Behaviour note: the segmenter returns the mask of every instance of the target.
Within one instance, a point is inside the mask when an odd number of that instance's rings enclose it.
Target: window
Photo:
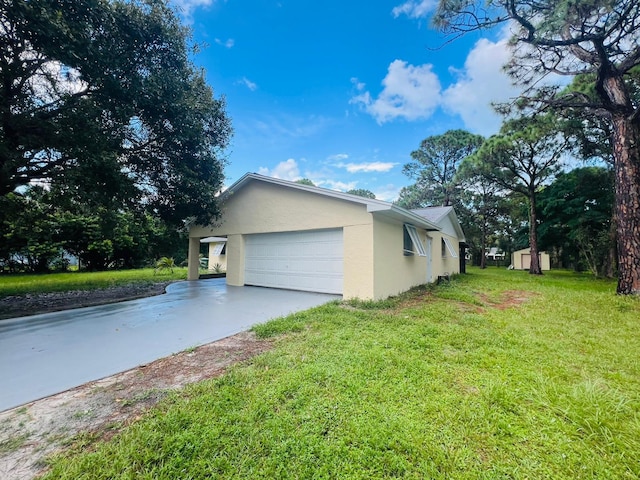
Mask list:
[[[448,251],[451,257],[455,258],[459,257],[448,238],[442,237],[442,243],[441,241],[442,251],[442,256],[446,258],[447,251]]]
[[[223,243],[217,243],[214,248],[211,254],[211,255],[216,256],[217,256],[227,253],[225,252],[226,242]]]
[[[404,255],[409,256],[414,254],[414,249],[418,256],[427,256],[427,254],[423,244],[422,243],[415,227],[411,225],[405,224],[404,227],[404,248],[403,246]]]

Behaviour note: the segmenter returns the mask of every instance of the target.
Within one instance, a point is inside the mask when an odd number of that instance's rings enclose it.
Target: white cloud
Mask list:
[[[401,15],[406,15],[411,18],[420,18],[425,17],[435,9],[438,3],[438,0],[423,0],[419,1],[409,0],[404,3],[393,8],[392,11],[393,16],[397,18]]]
[[[312,179],[317,186],[334,190],[342,191],[346,191],[350,190],[355,189],[358,182],[357,181],[347,182],[337,181],[329,179],[320,180],[316,180]]]
[[[376,199],[385,201],[390,202],[397,200],[401,187],[392,184],[389,184],[379,187],[373,192],[376,197]]]
[[[345,164],[341,163],[336,165],[337,167],[344,168],[350,173],[373,172],[387,172],[391,170],[397,163],[374,161],[376,162],[353,163],[349,163]]]
[[[260,167],[258,171],[259,174],[286,180],[295,181],[302,178],[296,160],[292,158],[279,163],[272,169],[265,167]]]
[[[229,49],[233,47],[235,44],[235,40],[230,38],[224,41],[220,39],[216,38],[215,39],[215,43]]]
[[[327,160],[332,161],[340,161],[345,160],[350,157],[348,156],[350,155],[343,153],[338,154],[330,155],[331,156],[327,157]]]
[[[189,23],[193,23],[193,13],[197,8],[208,7],[214,4],[216,0],[172,0],[172,3],[175,5],[185,21],[185,22]]]
[[[463,70],[459,71],[457,81],[448,87],[443,93],[443,106],[446,111],[460,115],[468,129],[485,135],[493,134],[498,130],[502,122],[501,118],[491,107],[491,102],[506,102],[518,96],[521,90],[514,86],[506,73],[502,71],[502,67],[507,61],[510,54],[507,40],[503,39],[496,42],[485,39],[480,39],[468,55]]]
[[[404,118],[408,120],[414,120],[428,118],[439,105],[441,86],[437,76],[432,70],[432,65],[426,64],[415,66],[401,60],[395,60],[389,65],[387,76],[382,80],[383,90],[376,99],[372,98],[370,91],[366,91],[352,98],[349,103],[359,104],[381,124],[399,118]],[[364,85],[351,80],[357,85],[362,92]]]
[[[236,84],[244,85],[245,86],[251,91],[255,91],[258,87],[256,83],[251,81],[245,77],[243,77],[243,78],[236,82]]]

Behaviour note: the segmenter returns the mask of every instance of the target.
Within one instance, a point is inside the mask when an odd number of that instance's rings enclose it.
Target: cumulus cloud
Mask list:
[[[343,191],[345,192],[349,190],[355,189],[358,182],[357,181],[347,182],[338,181],[330,179],[313,180],[317,186],[334,190]]]
[[[456,82],[450,85],[442,94],[443,107],[447,112],[457,114],[462,118],[467,128],[473,131],[486,135],[494,133],[498,130],[502,121],[500,116],[492,109],[491,102],[506,102],[518,96],[521,90],[512,85],[511,79],[502,71],[502,67],[507,61],[510,55],[508,44],[506,39],[493,42],[487,39],[480,39],[468,55],[462,70],[455,72],[457,76]]]
[[[352,163],[348,163],[346,164],[342,163],[335,165],[340,168],[344,168],[350,173],[357,173],[380,172],[387,172],[391,170],[397,163],[374,161],[376,162]]]
[[[233,47],[235,44],[235,40],[233,39],[222,40],[217,38],[215,38],[215,43],[229,49]]]
[[[359,105],[380,124],[399,118],[403,118],[407,120],[414,120],[428,118],[437,107],[440,101],[441,86],[438,77],[432,70],[432,65],[426,64],[415,66],[401,60],[395,60],[389,65],[387,74],[382,81],[383,89],[377,98],[373,98],[369,91],[363,91],[366,86],[356,80],[352,79],[361,92],[350,100],[350,103]]]
[[[175,5],[185,21],[189,23],[193,22],[193,16],[194,12],[197,8],[208,7],[214,4],[216,0],[172,0],[172,3]]]
[[[260,167],[258,171],[259,174],[285,180],[295,181],[301,179],[300,171],[297,163],[295,159],[291,158],[287,160],[279,163],[272,169],[265,167]]]
[[[423,0],[419,1],[409,0],[404,3],[393,8],[392,11],[393,16],[397,18],[401,15],[405,15],[411,18],[420,18],[425,17],[435,9],[438,3],[438,0]]]
[[[383,186],[379,187],[373,192],[376,197],[376,199],[385,201],[392,202],[398,199],[399,193],[402,188],[392,184],[388,184]]]

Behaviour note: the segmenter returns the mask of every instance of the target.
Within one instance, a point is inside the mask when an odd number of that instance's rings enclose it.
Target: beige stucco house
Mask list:
[[[409,211],[386,202],[250,173],[244,176],[221,195],[222,215],[217,225],[190,227],[188,279],[198,279],[198,257],[201,239],[209,237],[225,238],[227,284],[235,286],[250,285],[340,294],[345,298],[380,299],[403,292],[414,286],[435,281],[439,276],[458,273],[460,268],[459,253],[464,235],[451,206]]]
[[[531,252],[530,248],[520,250],[516,251],[512,254],[512,265],[515,270],[529,270],[531,262]],[[550,255],[546,252],[539,252],[540,263],[542,271],[546,271],[550,270]]]

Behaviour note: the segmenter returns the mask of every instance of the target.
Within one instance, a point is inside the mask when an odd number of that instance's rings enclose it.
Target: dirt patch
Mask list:
[[[94,290],[80,290],[65,292],[58,292],[9,296],[0,298],[0,320],[10,318],[53,312],[62,310],[92,306],[117,302],[158,295],[165,293],[166,288],[171,282],[166,282],[154,283],[134,283],[127,285]]]
[[[142,414],[173,390],[179,389],[188,384],[219,376],[231,365],[248,359],[268,349],[272,345],[269,341],[257,339],[252,332],[244,332],[219,341],[182,352],[124,372],[0,413],[0,478],[16,480],[32,479],[46,470],[46,457],[69,446],[78,435],[87,435],[92,439],[108,439],[127,425],[140,418]]]
[[[507,310],[505,309],[516,307],[526,302],[536,295],[535,293],[527,291],[512,290],[502,292],[498,299],[493,299],[484,294],[480,294],[481,301],[488,306],[501,310]]]

